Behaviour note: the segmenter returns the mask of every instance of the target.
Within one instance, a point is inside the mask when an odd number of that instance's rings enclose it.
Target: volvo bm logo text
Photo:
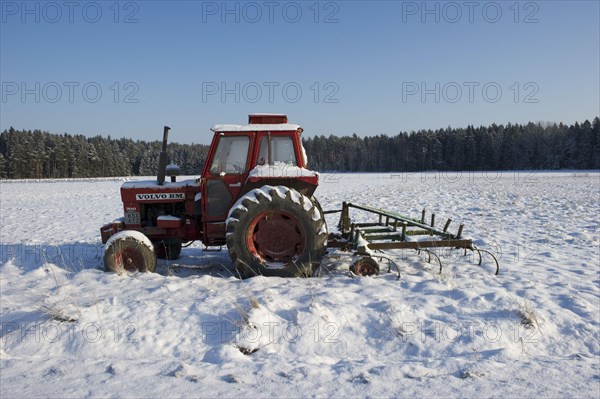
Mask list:
[[[172,200],[181,200],[185,199],[185,193],[160,193],[158,194],[136,194],[136,199],[142,201]]]

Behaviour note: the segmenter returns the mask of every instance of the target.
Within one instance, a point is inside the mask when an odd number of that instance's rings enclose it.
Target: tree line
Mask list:
[[[600,169],[600,118],[596,117],[592,122],[586,121],[572,125],[531,123],[458,128],[404,132],[394,135],[379,135],[361,138],[354,134],[350,136],[317,136],[302,140],[308,154],[310,168],[321,171],[358,172],[384,172],[446,170],[479,170]],[[145,176],[156,175],[161,141],[146,141],[96,136],[91,138],[82,135],[54,134],[37,130],[16,130],[11,128],[0,133],[0,178],[19,179]],[[201,173],[208,151],[208,145],[169,143],[169,162],[179,165],[183,175],[197,175]]]
[[[390,136],[382,135],[360,138],[355,135],[342,137],[328,136],[319,136],[303,141],[314,169],[325,171],[369,172],[449,170],[453,171],[478,170],[600,169],[600,120],[597,116],[592,123],[588,121],[571,125],[531,123],[525,125],[515,124],[459,128],[450,128],[435,130],[423,130],[409,133],[405,132]]]
[[[145,141],[97,136],[89,138],[82,135],[54,134],[37,130],[19,131],[11,128],[0,133],[0,177],[12,179],[74,178],[130,176],[140,176],[157,175],[158,160],[162,145],[161,141]],[[168,149],[170,162],[177,164],[184,175],[200,175],[208,150],[208,146],[199,144],[184,144],[170,143]]]

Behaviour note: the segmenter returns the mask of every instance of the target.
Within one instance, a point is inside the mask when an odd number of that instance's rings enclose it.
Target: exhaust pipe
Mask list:
[[[159,163],[157,181],[158,185],[163,185],[165,180],[166,173],[167,159],[167,151],[166,153],[167,148],[168,134],[170,127],[164,126],[162,149],[159,158]]]

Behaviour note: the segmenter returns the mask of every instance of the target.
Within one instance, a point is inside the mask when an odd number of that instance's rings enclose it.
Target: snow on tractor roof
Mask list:
[[[288,117],[284,114],[262,113],[254,113],[248,115],[248,125],[221,124],[215,125],[210,129],[215,132],[237,132],[278,131],[302,131],[299,125],[293,124],[288,124]]]
[[[220,125],[215,125],[210,129],[214,132],[241,132],[272,131],[297,131],[301,126],[294,124],[258,124],[236,125],[222,124]]]
[[[276,113],[252,113],[248,115],[251,116],[278,116],[282,117],[286,116],[286,114]]]

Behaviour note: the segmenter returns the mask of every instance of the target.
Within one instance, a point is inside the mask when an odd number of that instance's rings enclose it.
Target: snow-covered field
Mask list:
[[[489,257],[481,267],[459,251],[439,252],[445,265],[442,274],[415,251],[389,251],[400,263],[402,278],[387,272],[373,278],[352,278],[348,270],[351,254],[331,250],[324,262],[319,277],[307,279],[257,278],[240,281],[231,275],[231,263],[226,252],[203,252],[201,243],[193,243],[176,262],[159,261],[156,274],[120,275],[103,273],[99,226],[123,214],[118,190],[123,180],[1,182],[0,285],[1,302],[0,397],[333,397],[597,397],[600,393],[600,174],[596,172],[449,174],[322,174],[317,196],[325,209],[339,208],[343,200],[372,205],[417,217],[423,207],[436,212],[440,224],[451,216],[453,232],[460,221],[478,246],[496,252],[502,265],[497,277]],[[334,215],[328,219],[330,231],[336,223]]]

